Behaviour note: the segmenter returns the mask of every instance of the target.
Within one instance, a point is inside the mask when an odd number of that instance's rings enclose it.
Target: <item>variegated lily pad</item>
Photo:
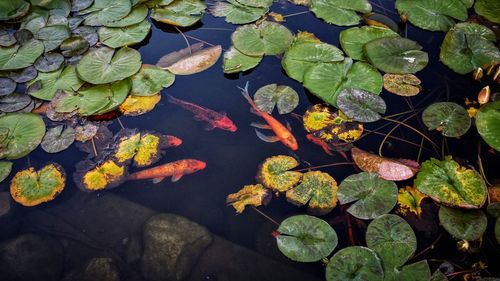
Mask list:
[[[336,281],[340,280],[351,281],[363,280],[370,281],[384,281],[384,272],[380,260],[374,251],[368,248],[359,246],[352,246],[339,250],[329,261],[326,268],[326,281]]]
[[[265,188],[260,184],[254,185],[245,185],[242,189],[235,193],[228,195],[226,199],[226,203],[230,205],[235,209],[237,213],[242,213],[246,206],[252,206],[257,207],[263,205],[267,205],[270,201],[272,197],[272,193],[269,189]]]
[[[338,94],[337,101],[337,107],[347,116],[355,121],[364,122],[364,123],[377,121],[381,118],[380,114],[384,114],[386,110],[386,105],[383,99],[377,95],[361,89],[348,88],[343,90]]]
[[[448,102],[439,102],[432,104],[426,108],[422,114],[423,123],[431,130],[439,130],[444,136],[451,137],[459,137],[465,134],[469,129],[471,125],[471,120],[468,115],[466,109],[456,103]]]
[[[415,75],[411,74],[386,74],[383,76],[384,82],[384,88],[388,91],[394,94],[407,97],[412,96],[419,94],[422,89],[421,85],[420,87],[421,81]]]
[[[463,210],[441,206],[439,212],[439,220],[444,229],[456,239],[462,239],[470,241],[477,240],[481,238],[486,230],[487,226],[487,218],[482,210]]]
[[[74,142],[76,133],[75,129],[69,126],[64,129],[64,125],[61,125],[48,129],[42,141],[41,146],[43,150],[49,153],[57,153],[66,150]]]
[[[298,184],[302,177],[302,173],[299,172],[289,171],[299,165],[298,161],[294,158],[289,156],[281,155],[269,157],[261,164],[257,176],[258,181],[263,184],[267,188],[280,192],[284,192]]]
[[[260,110],[271,114],[275,106],[277,106],[279,114],[286,114],[292,112],[298,105],[299,101],[299,97],[296,91],[292,88],[287,86],[274,84],[269,84],[258,89],[254,96],[254,101],[256,105]]]
[[[286,192],[286,196],[288,201],[296,205],[301,206],[308,204],[308,210],[315,214],[323,215],[331,212],[337,203],[337,190],[338,188],[335,179],[328,174],[318,171],[312,171],[304,174],[300,184]]]

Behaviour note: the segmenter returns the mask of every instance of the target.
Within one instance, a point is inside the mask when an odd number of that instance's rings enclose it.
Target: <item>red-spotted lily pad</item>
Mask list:
[[[242,189],[235,193],[228,195],[226,199],[226,203],[230,205],[235,209],[237,213],[242,213],[246,206],[252,206],[257,207],[263,205],[267,205],[270,201],[272,197],[271,191],[260,184],[253,185],[245,185]]]

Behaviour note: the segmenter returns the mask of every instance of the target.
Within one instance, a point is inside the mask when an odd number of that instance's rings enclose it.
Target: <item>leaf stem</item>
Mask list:
[[[306,11],[305,11],[294,13],[287,15],[283,15],[283,19],[284,18],[300,15],[305,14],[312,12],[309,10],[308,10]]]
[[[192,54],[192,52],[191,45],[190,45],[188,40],[184,34],[178,27],[174,26],[173,26],[181,35],[184,39],[189,49],[190,54]]]
[[[267,219],[271,222],[278,226],[281,225],[278,222],[266,214],[255,207],[253,206],[251,206],[252,209]]]
[[[335,166],[348,165],[354,165],[354,163],[352,162],[341,162],[337,163],[334,163],[310,167],[296,170],[292,170],[298,172],[310,170],[322,168]]]
[[[435,149],[440,147],[434,142],[434,141],[424,134],[415,128],[409,125],[397,120],[385,117],[382,117],[382,119],[388,121],[396,123],[406,127],[410,129],[416,133],[423,137],[433,145]]]

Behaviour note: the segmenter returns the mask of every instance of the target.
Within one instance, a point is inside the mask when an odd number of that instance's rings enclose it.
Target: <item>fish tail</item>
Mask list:
[[[166,94],[167,98],[167,100],[169,103],[176,104],[180,104],[180,100],[176,98],[169,94]]]
[[[238,89],[240,89],[243,96],[256,111],[259,111],[254,102],[252,98],[250,97],[248,89],[249,85],[249,82],[247,81],[244,88],[238,86]]]

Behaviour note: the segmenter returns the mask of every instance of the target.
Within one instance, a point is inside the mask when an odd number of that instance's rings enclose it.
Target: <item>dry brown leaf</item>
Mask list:
[[[414,96],[421,92],[422,87],[420,86],[421,82],[415,75],[411,74],[385,74],[383,77],[384,84],[383,85],[386,90],[394,94],[401,96]]]
[[[212,46],[208,48],[203,48],[203,43],[198,43],[191,46],[191,48],[187,48],[174,52],[168,54],[159,59],[156,65],[177,75],[189,75],[203,71],[214,65],[219,58],[222,52],[222,48],[221,45]]]

